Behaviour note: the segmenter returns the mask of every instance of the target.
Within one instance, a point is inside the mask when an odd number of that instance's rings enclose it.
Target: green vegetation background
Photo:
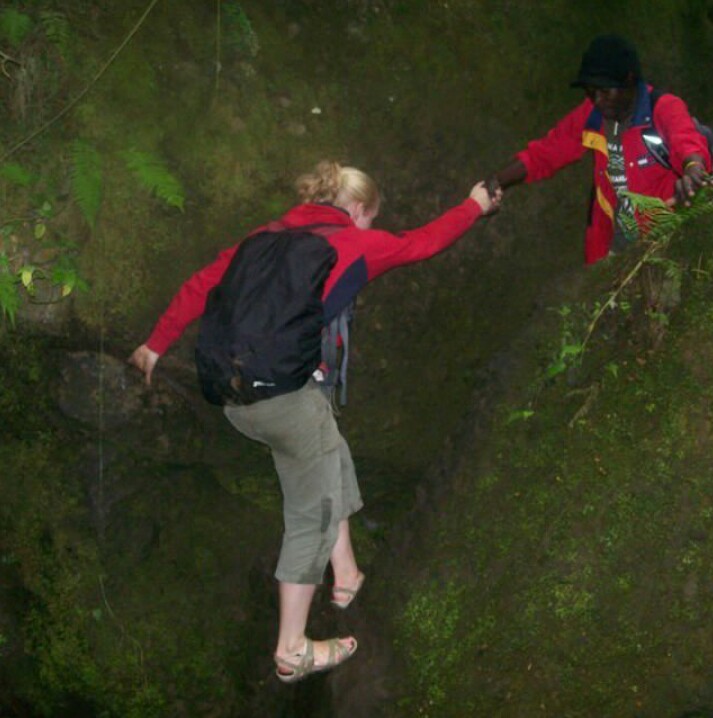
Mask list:
[[[347,2],[94,2],[9,2],[0,11],[0,48],[9,58],[0,85],[6,120],[0,127],[0,298],[7,312],[0,334],[3,371],[0,399],[0,708],[11,715],[171,716],[336,715],[521,716],[674,716],[710,703],[710,483],[710,253],[705,220],[689,231],[674,257],[684,270],[681,303],[655,352],[643,311],[614,316],[578,371],[542,382],[563,335],[561,306],[581,307],[604,295],[621,270],[613,263],[586,273],[581,266],[589,167],[575,167],[547,184],[514,191],[501,215],[481,223],[451,251],[429,263],[387,275],[365,291],[358,310],[348,407],[339,421],[356,457],[367,507],[355,525],[357,546],[370,577],[360,629],[361,655],[331,685],[322,679],[288,694],[272,684],[269,665],[276,610],[271,573],[278,545],[280,506],[268,455],[236,437],[222,420],[201,407],[191,380],[191,333],[166,358],[153,393],[126,374],[136,402],[133,420],[116,427],[68,418],[57,412],[66,351],[104,352],[120,360],[143,339],[181,281],[248,230],[293,203],[292,179],[323,157],[334,157],[372,172],[386,193],[381,226],[397,229],[417,226],[464,197],[472,186],[579,99],[567,85],[591,35],[614,28],[638,43],[649,79],[684,96],[699,117],[713,117],[706,70],[713,56],[708,2],[694,0],[581,3],[478,0]],[[148,7],[152,9],[131,40],[73,109],[15,151],[16,145],[66,107],[99,72]],[[316,630],[343,628],[317,604]],[[527,406],[529,420],[508,421]]]

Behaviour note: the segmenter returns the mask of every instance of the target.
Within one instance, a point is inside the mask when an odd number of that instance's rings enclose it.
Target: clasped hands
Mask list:
[[[480,205],[484,216],[490,215],[496,213],[500,208],[503,195],[502,189],[498,186],[495,188],[491,188],[488,181],[482,179],[473,187],[470,193],[470,197]]]

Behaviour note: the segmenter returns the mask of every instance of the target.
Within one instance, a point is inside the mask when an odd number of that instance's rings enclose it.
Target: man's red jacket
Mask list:
[[[683,162],[689,155],[696,154],[703,156],[708,172],[712,166],[706,140],[696,129],[684,101],[670,93],[659,96],[652,110],[651,87],[642,82],[638,84],[635,110],[629,128],[623,133],[622,141],[628,191],[667,200],[673,196],[676,179],[683,174]],[[533,182],[550,177],[563,167],[581,158],[588,149],[594,151],[594,193],[585,240],[585,262],[593,263],[607,256],[613,238],[613,220],[617,199],[607,172],[608,160],[607,142],[603,129],[603,116],[587,98],[542,138],[532,141],[517,156],[527,168],[527,182]],[[648,151],[642,139],[642,133],[653,126],[668,145],[673,172],[661,166]]]
[[[337,261],[326,282],[323,298],[325,318],[328,322],[353,301],[360,289],[373,279],[391,269],[423,260],[433,256],[450,246],[472,226],[482,213],[480,205],[470,198],[422,227],[395,235],[386,231],[374,229],[363,230],[356,227],[346,212],[332,205],[316,204],[305,204],[294,207],[279,220],[281,224],[289,228],[319,224],[338,225],[344,228],[331,234],[326,240],[337,250]],[[162,354],[179,338],[189,323],[201,316],[204,310],[208,293],[220,280],[237,250],[237,245],[222,251],[214,262],[196,273],[185,282],[158,321],[146,344],[153,351]]]

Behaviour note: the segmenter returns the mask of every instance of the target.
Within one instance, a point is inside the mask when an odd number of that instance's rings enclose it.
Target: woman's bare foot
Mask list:
[[[279,679],[287,683],[299,681],[313,673],[327,671],[341,664],[353,655],[357,648],[357,642],[355,638],[351,637],[336,638],[320,641],[315,641],[305,638],[303,646],[300,650],[293,653],[275,654],[274,658],[277,666],[276,673]]]
[[[331,604],[341,609],[345,609],[352,603],[362,586],[365,579],[365,575],[361,571],[357,571],[355,575],[348,577],[344,580],[335,578],[335,584],[332,590],[332,597]]]

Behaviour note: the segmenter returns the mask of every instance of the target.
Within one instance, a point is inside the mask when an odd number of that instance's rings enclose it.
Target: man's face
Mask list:
[[[607,88],[590,86],[584,88],[587,96],[601,112],[602,116],[606,119],[620,122],[628,118],[633,110],[636,87],[632,84],[626,87],[611,87]]]

